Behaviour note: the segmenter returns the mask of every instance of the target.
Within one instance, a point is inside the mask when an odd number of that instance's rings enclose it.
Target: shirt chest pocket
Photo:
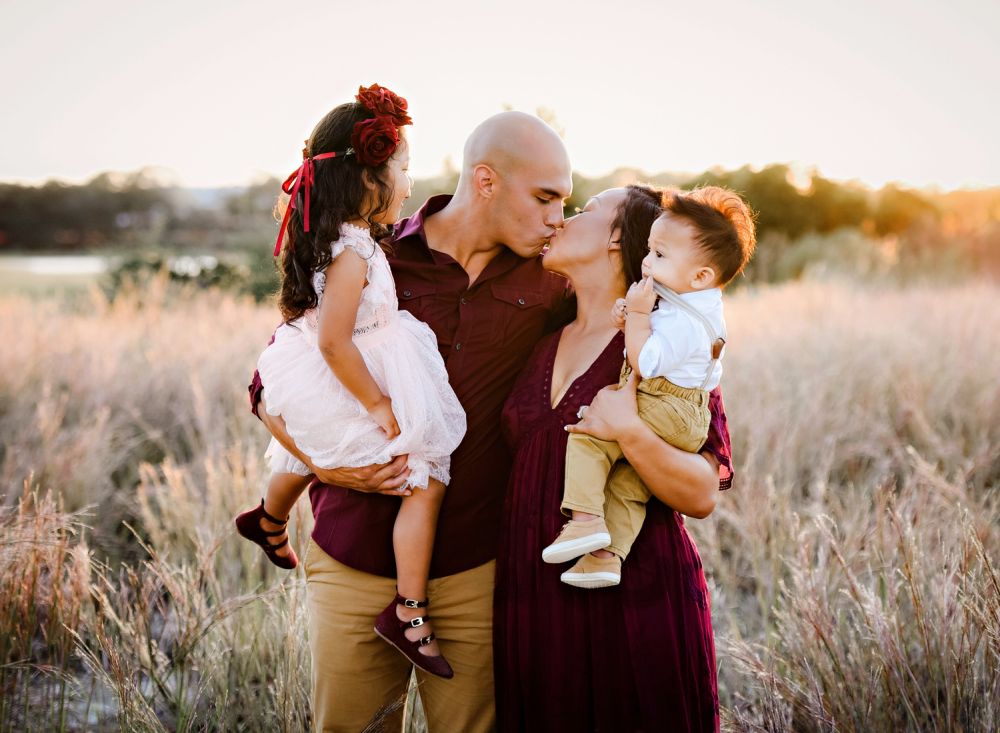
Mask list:
[[[437,292],[437,288],[433,285],[420,283],[416,284],[409,284],[405,286],[397,283],[395,288],[400,309],[405,309],[418,319],[426,322],[428,318],[428,311]]]
[[[537,339],[544,324],[545,317],[544,300],[541,292],[508,285],[493,284],[490,289],[495,305],[496,316],[493,320],[492,326],[499,342],[505,345],[512,344],[524,339],[533,345]]]

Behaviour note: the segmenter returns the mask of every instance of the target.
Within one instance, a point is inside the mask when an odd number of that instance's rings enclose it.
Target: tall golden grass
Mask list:
[[[687,522],[699,546],[712,590],[724,726],[738,731],[996,730],[1000,714],[1000,346],[1000,289],[987,285],[889,290],[843,283],[813,283],[739,292],[727,301],[731,341],[724,380],[739,477],[709,520]],[[109,301],[98,295],[72,303],[0,297],[0,494],[0,730],[302,730],[310,719],[303,575],[276,572],[230,530],[233,513],[256,500],[265,481],[264,431],[247,410],[245,385],[255,357],[276,323],[275,311],[221,293],[180,291],[154,279]],[[308,507],[297,508],[294,540],[301,546],[309,530]]]

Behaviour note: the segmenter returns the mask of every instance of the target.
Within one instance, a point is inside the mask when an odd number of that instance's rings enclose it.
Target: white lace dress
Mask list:
[[[409,454],[410,486],[426,488],[428,477],[448,483],[451,454],[462,440],[466,429],[466,416],[448,381],[448,376],[431,328],[405,311],[399,311],[391,272],[385,255],[367,230],[344,224],[340,239],[331,245],[334,259],[349,246],[368,262],[367,285],[363,288],[353,338],[375,382],[389,396],[401,433],[390,442],[357,399],[338,380],[318,349],[318,305],[293,322],[279,326],[274,339],[258,359],[267,413],[283,417],[289,435],[318,468],[354,467],[387,462],[396,455]],[[308,468],[272,439],[266,454],[272,472],[309,474]],[[313,285],[321,303],[326,279],[322,272],[313,275]]]

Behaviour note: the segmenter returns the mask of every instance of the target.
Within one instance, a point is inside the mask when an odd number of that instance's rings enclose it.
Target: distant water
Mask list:
[[[101,275],[108,271],[111,263],[108,257],[96,255],[75,255],[71,256],[57,255],[41,255],[37,256],[6,256],[0,257],[0,269],[9,272],[52,276]]]

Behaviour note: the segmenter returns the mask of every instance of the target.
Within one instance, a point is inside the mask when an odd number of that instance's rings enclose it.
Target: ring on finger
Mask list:
[[[588,406],[586,405],[581,405],[576,414],[577,418],[579,419],[583,419],[584,417],[585,412],[588,408]]]

